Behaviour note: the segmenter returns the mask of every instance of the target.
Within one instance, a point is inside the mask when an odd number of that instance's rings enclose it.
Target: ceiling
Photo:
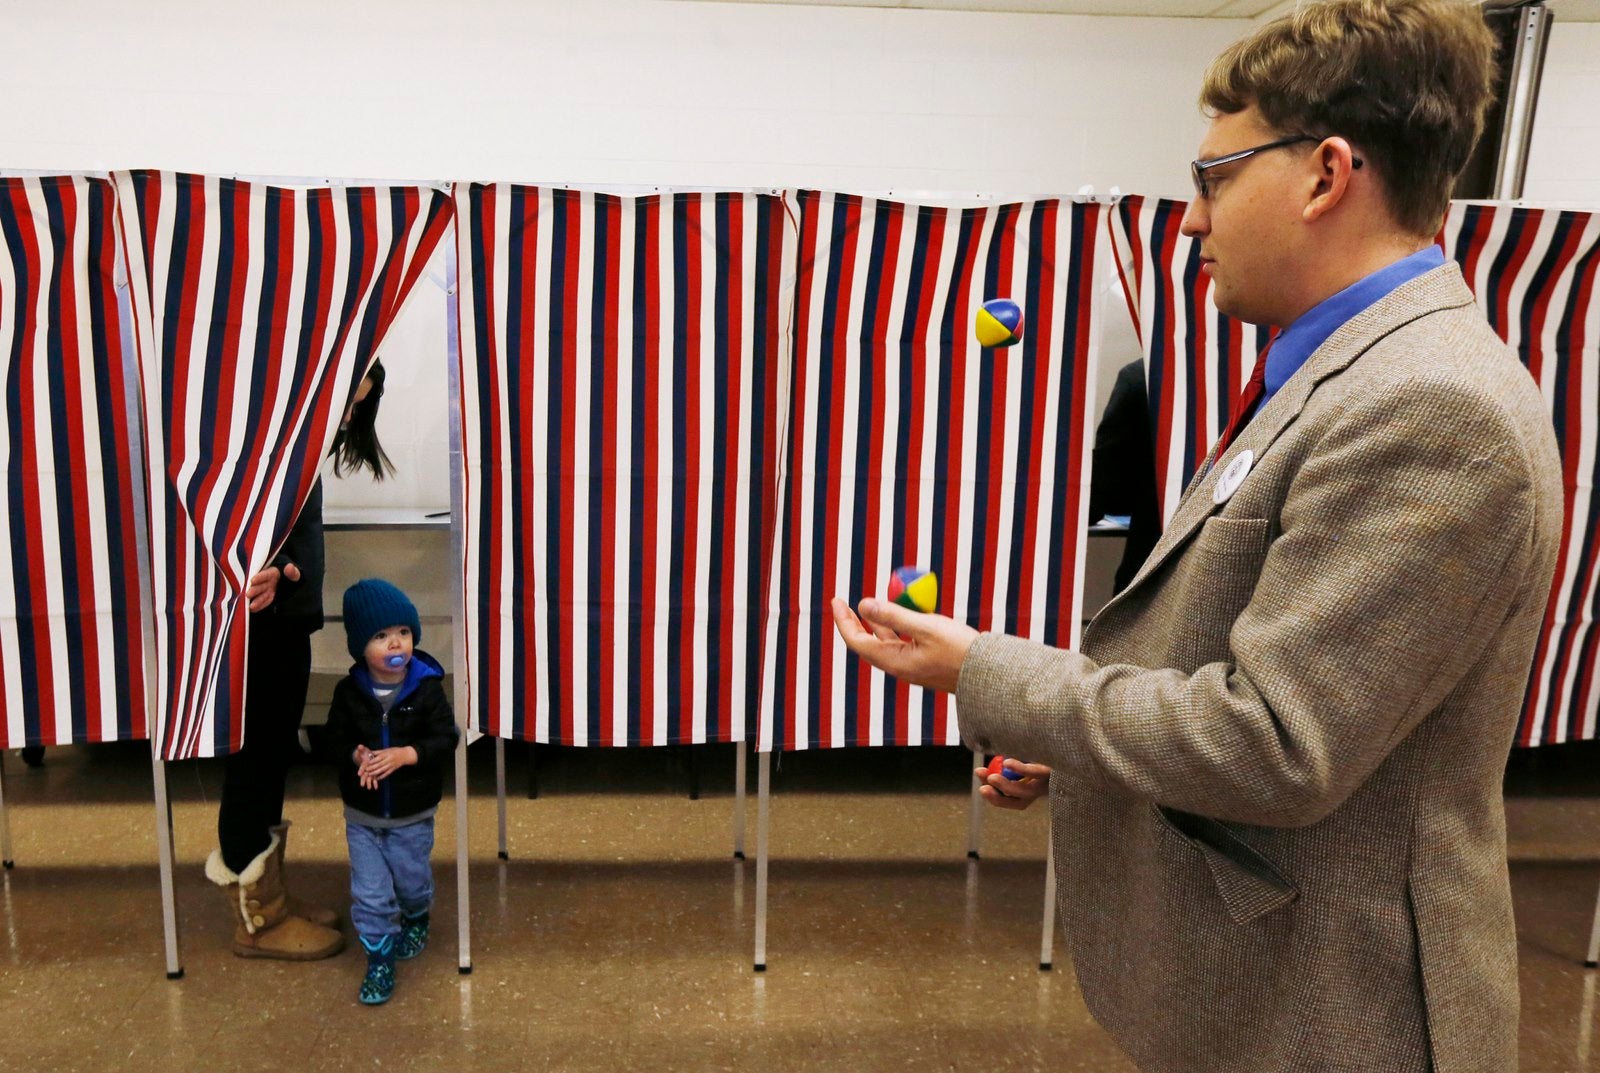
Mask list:
[[[1225,18],[1256,18],[1266,15],[1274,15],[1292,8],[1295,0],[734,0],[734,2],[796,4],[808,6],[828,6],[917,9],[988,12],[1126,16]],[[1546,0],[1557,22],[1600,22],[1600,0]]]

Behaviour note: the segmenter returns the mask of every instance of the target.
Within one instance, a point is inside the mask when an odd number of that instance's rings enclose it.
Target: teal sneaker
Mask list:
[[[363,935],[358,937],[367,955],[367,969],[358,994],[360,1003],[371,1005],[383,1004],[391,998],[395,987],[395,954],[396,940],[394,935],[375,937]]]
[[[397,960],[408,960],[416,957],[425,949],[429,936],[430,912],[425,910],[414,916],[402,918],[402,929],[394,951]]]

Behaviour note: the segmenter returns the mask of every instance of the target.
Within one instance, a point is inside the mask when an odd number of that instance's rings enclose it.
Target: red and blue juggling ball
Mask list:
[[[987,348],[1004,348],[1012,346],[1021,341],[1023,330],[1023,314],[1017,303],[1007,298],[994,298],[985,301],[977,312],[974,326],[977,339],[981,346]]]
[[[1004,767],[1005,755],[995,755],[988,765],[988,773],[992,775],[1000,775],[1009,781],[1019,781],[1024,777],[1021,773],[1013,769]]]

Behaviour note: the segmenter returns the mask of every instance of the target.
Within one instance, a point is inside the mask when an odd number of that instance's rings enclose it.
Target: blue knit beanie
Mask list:
[[[370,578],[359,581],[347,589],[343,596],[343,620],[347,638],[347,647],[353,659],[362,661],[366,645],[378,631],[393,626],[404,625],[410,628],[414,645],[421,643],[422,633],[417,609],[401,589],[385,580]]]

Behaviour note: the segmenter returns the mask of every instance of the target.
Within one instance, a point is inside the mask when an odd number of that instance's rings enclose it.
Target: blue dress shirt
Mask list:
[[[1342,325],[1408,281],[1445,264],[1443,248],[1434,244],[1369,275],[1321,302],[1298,318],[1273,342],[1268,352],[1264,381],[1264,393],[1256,409],[1265,404],[1323,343]]]

